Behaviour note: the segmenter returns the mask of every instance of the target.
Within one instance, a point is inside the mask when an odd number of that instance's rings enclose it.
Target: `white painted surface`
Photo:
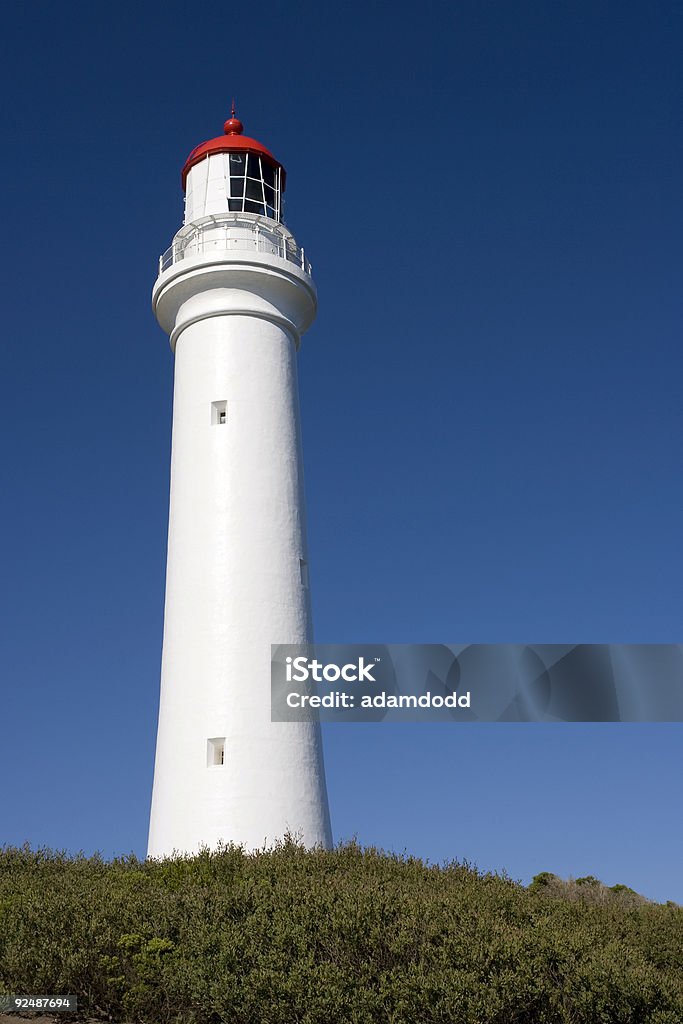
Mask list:
[[[319,729],[307,723],[270,723],[270,644],[312,640],[309,591],[301,582],[300,559],[308,563],[297,389],[296,354],[300,333],[310,325],[316,310],[315,288],[308,274],[282,259],[262,252],[215,252],[185,259],[160,275],[153,291],[153,309],[176,349],[167,576],[160,707],[148,855],[196,852],[200,846],[232,841],[254,850],[291,832],[300,833],[306,845],[331,845],[331,835]],[[214,738],[225,738],[224,765],[210,765],[206,745]],[[216,423],[211,403],[226,401],[226,423]]]
[[[228,210],[227,180],[229,176],[229,152],[209,155],[191,168],[188,174],[186,184],[185,215],[185,225],[208,215],[219,213]]]

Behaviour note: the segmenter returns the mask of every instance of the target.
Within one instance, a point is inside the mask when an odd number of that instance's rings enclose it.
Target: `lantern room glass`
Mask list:
[[[255,213],[281,222],[280,171],[263,157],[252,153],[237,153],[229,153],[229,185],[228,206],[230,211]]]

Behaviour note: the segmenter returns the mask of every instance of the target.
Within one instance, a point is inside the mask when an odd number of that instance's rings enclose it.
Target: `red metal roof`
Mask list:
[[[189,155],[182,170],[182,186],[185,191],[188,172],[194,166],[209,155],[222,152],[244,152],[257,154],[263,157],[273,166],[282,170],[281,181],[282,192],[284,191],[286,173],[284,168],[268,149],[256,140],[243,135],[243,124],[235,117],[233,108],[232,115],[225,123],[224,128],[225,134],[205,142],[196,147]]]

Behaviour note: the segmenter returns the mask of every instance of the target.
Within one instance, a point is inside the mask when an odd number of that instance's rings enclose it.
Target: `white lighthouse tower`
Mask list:
[[[285,169],[263,145],[245,136],[233,110],[223,135],[200,145],[190,154],[181,174],[186,194],[184,224],[162,258],[153,292],[153,309],[175,352],[175,367],[168,551],[160,706],[148,853],[156,857],[234,841],[253,851],[291,832],[309,846],[332,843],[319,728],[311,723],[272,723],[270,719],[270,645],[312,640],[296,363],[301,336],[314,320],[317,300],[308,262],[282,218]]]

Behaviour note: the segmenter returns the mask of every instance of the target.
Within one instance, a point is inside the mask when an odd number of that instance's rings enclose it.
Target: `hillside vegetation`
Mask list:
[[[251,857],[234,847],[192,858],[143,863],[133,857],[114,861],[11,848],[0,850],[0,992],[78,995],[83,1011],[98,1017],[152,1024],[366,1024],[683,1024],[683,909],[652,904],[621,886],[612,891],[590,878],[567,883],[544,873],[529,888],[458,862],[438,867],[349,844],[330,852],[307,852],[290,840],[272,850]]]

